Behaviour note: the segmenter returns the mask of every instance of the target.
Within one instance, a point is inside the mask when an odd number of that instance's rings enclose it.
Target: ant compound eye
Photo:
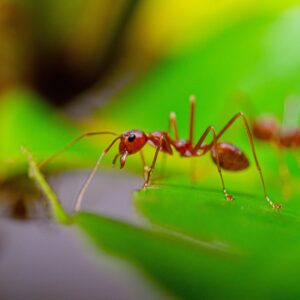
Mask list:
[[[136,136],[135,134],[130,134],[128,137],[128,141],[131,142],[133,142],[135,140]]]

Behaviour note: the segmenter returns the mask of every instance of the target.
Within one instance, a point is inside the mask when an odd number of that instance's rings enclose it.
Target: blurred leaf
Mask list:
[[[106,109],[100,111],[101,118],[109,120],[116,128],[137,127],[147,130],[166,129],[169,112],[174,111],[178,113],[179,132],[186,135],[188,128],[188,97],[192,94],[197,95],[199,116],[196,132],[201,132],[210,124],[221,125],[238,110],[246,107],[238,102],[233,100],[239,91],[244,91],[258,111],[274,112],[281,114],[285,97],[299,89],[300,65],[300,55],[295,45],[300,42],[300,35],[297,24],[300,14],[299,6],[280,13],[262,13],[258,15],[245,18],[228,27],[206,40],[194,45],[190,51],[184,51],[181,55],[177,55],[165,60],[133,85],[130,89],[118,96],[115,102],[108,104]]]
[[[279,13],[275,12],[261,12],[256,15],[247,17],[227,27],[206,40],[194,45],[192,49],[164,60],[147,74],[125,91],[116,97],[115,101],[108,103],[106,107],[100,110],[94,119],[95,124],[106,124],[111,129],[120,132],[133,128],[138,128],[147,132],[167,129],[169,112],[176,111],[180,138],[188,137],[189,115],[188,97],[193,93],[197,98],[195,139],[199,138],[208,125],[214,124],[218,132],[237,111],[244,111],[247,117],[252,113],[273,113],[279,117],[283,114],[284,101],[289,94],[299,94],[300,62],[300,54],[296,45],[300,43],[300,32],[297,28],[300,15],[299,5]],[[251,157],[249,144],[242,123],[237,122],[225,135],[224,139],[236,143]],[[269,168],[278,170],[278,157],[276,152],[262,144],[257,143],[258,155],[265,171]],[[171,168],[187,164],[179,159],[172,158]],[[242,91],[248,97],[248,102],[237,100]],[[289,165],[295,169],[294,158]],[[139,158],[129,158],[139,164]],[[152,153],[148,155],[147,162],[152,158]]]
[[[2,95],[0,101],[0,177],[6,177],[18,174],[25,171],[25,160],[20,151],[21,146],[28,147],[36,156],[40,161],[48,157],[82,132],[78,131],[73,124],[57,114],[51,107],[46,105],[42,98],[28,90],[22,89],[13,89]],[[86,144],[84,141],[68,151],[61,157],[50,164],[54,168],[70,166],[85,166],[92,161],[91,154],[95,159],[98,153],[98,149],[90,144]]]
[[[140,2],[140,7],[132,21],[131,32],[129,32],[129,40],[131,49],[142,48],[142,51],[133,51],[156,55],[167,54],[181,51],[200,39],[202,39],[215,32],[221,31],[224,27],[255,14],[260,13],[275,13],[299,2],[296,0],[281,1],[267,0],[263,1],[253,0],[245,0],[241,1],[235,0],[220,0],[216,1],[204,0],[200,1],[194,0],[167,0],[163,1],[153,0],[145,0]]]
[[[81,213],[75,217],[75,222],[86,235],[99,247],[113,254],[126,259],[134,263],[157,281],[174,293],[186,299],[199,299],[199,295],[205,295],[206,299],[215,298],[225,290],[227,296],[233,296],[233,288],[236,283],[235,278],[238,274],[234,274],[231,269],[232,265],[238,264],[239,260],[238,256],[229,254],[227,249],[223,245],[219,245],[204,243],[200,240],[191,241],[171,235],[165,234],[142,228],[98,215],[86,213]],[[221,268],[222,265],[224,272],[221,276],[215,275],[208,270]],[[218,290],[211,287],[217,284],[220,285]]]

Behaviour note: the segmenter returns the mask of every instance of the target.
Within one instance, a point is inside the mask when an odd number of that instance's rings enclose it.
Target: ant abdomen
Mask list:
[[[240,149],[234,145],[226,142],[220,142],[218,143],[217,144],[217,148],[219,160],[219,163],[221,168],[226,170],[237,171],[242,170],[248,167],[249,166],[249,162],[247,158],[241,149]],[[215,147],[212,147],[211,152],[211,156],[213,161],[217,164],[217,155]]]

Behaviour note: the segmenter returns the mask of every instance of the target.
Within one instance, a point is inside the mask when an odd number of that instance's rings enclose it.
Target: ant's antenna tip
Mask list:
[[[194,103],[196,99],[195,96],[196,95],[191,95],[190,98],[190,102],[193,103]]]
[[[176,116],[175,112],[170,112],[170,117],[173,121],[176,117]]]

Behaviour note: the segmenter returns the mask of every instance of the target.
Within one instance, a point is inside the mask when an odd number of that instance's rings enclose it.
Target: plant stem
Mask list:
[[[55,193],[49,185],[42,174],[37,166],[36,162],[34,160],[32,155],[26,148],[22,147],[21,151],[27,155],[27,157],[29,165],[29,177],[34,179],[37,184],[42,191],[48,199],[54,216],[57,221],[62,224],[68,224],[72,222],[72,216],[68,213],[65,210],[61,204]]]

